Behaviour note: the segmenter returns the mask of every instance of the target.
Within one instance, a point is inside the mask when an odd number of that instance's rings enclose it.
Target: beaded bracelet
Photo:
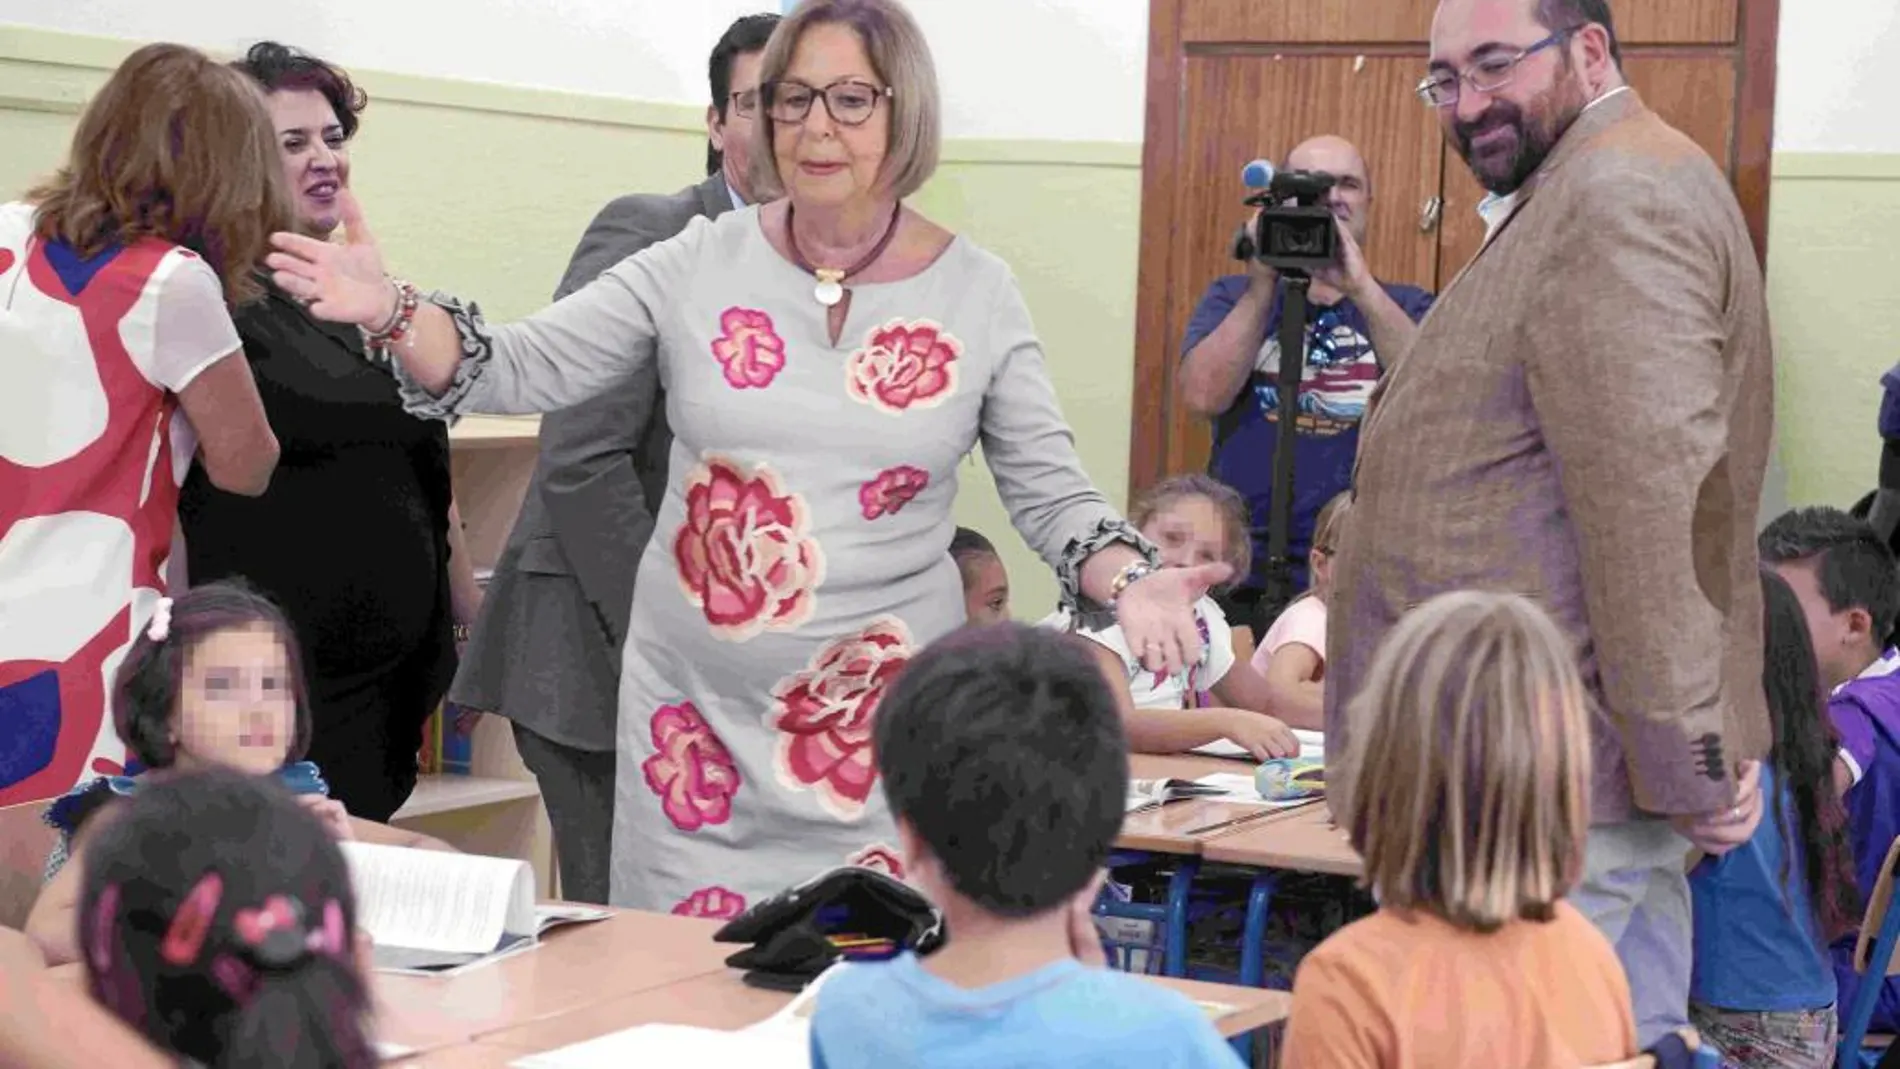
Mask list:
[[[407,337],[412,327],[414,316],[419,304],[418,290],[411,284],[403,280],[389,279],[397,294],[397,305],[389,320],[376,329],[362,328],[367,346],[373,349],[388,349]]]
[[[1108,605],[1113,607],[1127,588],[1137,581],[1154,573],[1154,568],[1146,559],[1137,559],[1124,566],[1112,580]]]

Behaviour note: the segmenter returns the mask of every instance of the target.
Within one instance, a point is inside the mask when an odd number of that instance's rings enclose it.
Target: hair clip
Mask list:
[[[170,922],[160,948],[162,959],[175,966],[186,967],[196,962],[208,934],[222,895],[222,877],[215,871],[207,871],[188,894]]]
[[[339,900],[332,898],[324,904],[322,926],[311,930],[306,939],[306,948],[312,952],[342,959],[346,948],[345,928],[343,914]]]
[[[169,637],[173,600],[169,597],[161,597],[158,601],[146,632],[147,637],[154,642],[163,642]]]
[[[247,956],[262,966],[272,969],[282,969],[294,965],[310,953],[309,941],[303,925],[303,910],[289,895],[271,895],[260,907],[238,910],[233,921],[235,932],[246,948]]]

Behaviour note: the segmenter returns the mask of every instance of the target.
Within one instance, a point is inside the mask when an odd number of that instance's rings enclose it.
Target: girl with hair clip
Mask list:
[[[203,1068],[270,1066],[286,1069],[367,1069],[379,1063],[369,1032],[368,945],[356,933],[356,906],[346,863],[327,826],[278,784],[230,769],[205,769],[167,778],[138,791],[100,832],[87,854],[79,936],[88,986],[96,1001],[159,1047]]]
[[[428,849],[452,849],[430,837],[351,817],[341,804],[329,799],[320,768],[304,759],[311,723],[295,638],[280,611],[269,600],[238,583],[220,582],[194,588],[175,602],[163,599],[117,674],[114,709],[117,730],[137,762],[132,771],[225,767],[259,776],[273,776],[337,838]],[[99,813],[141,790],[146,775],[100,777],[66,794],[48,808],[45,820],[61,834],[48,863],[48,882],[28,917],[27,929],[53,965],[75,960],[73,917],[89,837]]]
[[[1837,1029],[1837,983],[1826,945],[1857,927],[1860,909],[1844,810],[1833,784],[1832,769],[1840,744],[1825,713],[1825,693],[1810,635],[1797,595],[1776,573],[1764,569],[1764,688],[1774,732],[1773,746],[1760,774],[1768,813],[1750,840],[1726,855],[1702,859],[1690,872],[1695,940],[1689,1016],[1703,1038],[1723,1053],[1724,1064],[1746,1069],[1821,1069],[1833,1063]]]
[[[1341,930],[1307,955],[1298,968],[1282,1068],[1402,1066],[1575,1066],[1617,1062],[1635,1053],[1636,1035],[1628,983],[1611,945],[1564,897],[1582,873],[1588,823],[1591,762],[1588,702],[1572,650],[1544,611],[1517,595],[1459,592],[1435,597],[1406,616],[1380,647],[1364,688],[1348,708],[1352,726],[1344,764],[1330,771],[1331,800],[1364,864],[1364,879],[1381,908]]]
[[[1277,698],[1235,644],[1235,634],[1212,596],[1202,596],[1193,608],[1203,645],[1200,658],[1172,675],[1145,669],[1111,613],[1086,610],[1051,614],[1042,624],[1088,638],[1104,670],[1132,703],[1123,710],[1132,751],[1142,753],[1178,753],[1227,740],[1260,760],[1298,755],[1301,746],[1285,722],[1267,712],[1278,707]],[[1158,547],[1163,568],[1188,568],[1225,563],[1233,576],[1249,575],[1251,552],[1245,504],[1234,490],[1206,475],[1168,477],[1138,497],[1128,517],[1143,536]]]

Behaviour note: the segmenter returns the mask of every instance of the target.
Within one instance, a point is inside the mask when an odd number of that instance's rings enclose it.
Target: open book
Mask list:
[[[490,960],[534,944],[541,933],[559,925],[602,920],[611,912],[583,907],[536,905],[533,871],[525,861],[350,842],[341,843],[358,902],[358,924],[374,941],[374,966],[380,971],[440,974]]]
[[[1300,758],[1324,761],[1324,733],[1305,729],[1291,729],[1301,744]],[[1251,759],[1251,755],[1243,748],[1227,739],[1220,739],[1195,748],[1191,752],[1199,755]]]
[[[1134,812],[1155,807],[1169,802],[1200,797],[1217,797],[1229,792],[1230,786],[1177,778],[1160,779],[1130,779],[1125,811]]]

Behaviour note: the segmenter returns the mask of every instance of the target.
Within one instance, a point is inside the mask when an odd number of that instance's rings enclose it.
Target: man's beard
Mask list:
[[[1452,141],[1480,184],[1492,193],[1502,196],[1515,192],[1536,172],[1579,116],[1587,102],[1580,87],[1568,75],[1532,102],[1530,115],[1513,102],[1497,98],[1475,120],[1454,122]],[[1491,152],[1481,156],[1474,154],[1473,140],[1481,134],[1504,127],[1515,131],[1515,143],[1508,152]]]

